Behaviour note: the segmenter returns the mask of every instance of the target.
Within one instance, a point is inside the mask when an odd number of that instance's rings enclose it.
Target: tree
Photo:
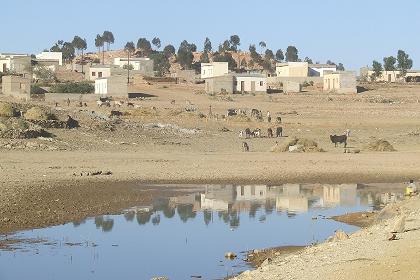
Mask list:
[[[382,64],[377,61],[373,61],[372,67],[373,69],[373,75],[372,73],[371,78],[373,81],[377,81],[375,80],[382,75],[382,73],[383,69]]]
[[[192,52],[196,52],[197,50],[197,46],[193,43],[191,43],[190,46],[190,48]]]
[[[208,37],[205,39],[204,46],[204,52],[207,52],[208,53],[212,51],[212,45],[210,40]]]
[[[163,52],[155,52],[150,55],[150,58],[153,59],[154,65],[154,71],[156,71],[157,75],[161,77],[165,76],[166,73],[169,73],[170,65],[168,58],[167,58]]]
[[[288,46],[286,52],[285,57],[286,55],[286,61],[290,62],[294,62],[298,61],[298,51],[296,47],[294,46]]]
[[[139,38],[137,44],[137,49],[141,49],[140,50],[143,56],[148,56],[152,51],[151,45],[150,41],[149,41],[145,38]]]
[[[109,31],[104,31],[102,37],[104,41],[107,45],[107,49],[109,52],[110,48],[110,45],[113,44],[114,44],[115,40],[113,33]]]
[[[72,42],[72,44],[77,50],[81,51],[82,59],[81,57],[82,73],[84,73],[83,69],[84,61],[84,50],[88,49],[87,48],[87,46],[86,39],[82,39],[81,37],[77,36],[75,36]]]
[[[131,68],[130,57],[135,51],[135,47],[134,42],[130,41],[132,42],[127,42],[124,48],[124,49],[127,53],[128,58],[127,69],[127,84],[130,84],[130,72]]]
[[[152,44],[158,49],[160,49],[161,45],[161,41],[160,38],[156,37],[152,39]]]
[[[64,42],[62,45],[61,51],[63,56],[63,59],[67,62],[72,61],[75,57],[75,49],[72,43],[68,42]]]
[[[200,62],[203,63],[208,63],[210,62],[208,54],[208,52],[204,51],[201,56],[200,58]]]
[[[267,48],[266,47],[266,43],[263,41],[262,40],[259,44],[259,46],[263,49]]]
[[[256,63],[260,65],[262,63],[262,59],[260,54],[256,51],[256,49],[255,45],[250,45],[249,48],[251,58],[253,63],[252,65],[256,65],[254,64]]]
[[[311,60],[309,57],[305,57],[304,62],[307,62],[309,64],[313,64],[312,58]]]
[[[193,50],[195,45],[193,44],[188,43],[185,39],[183,42],[181,42],[177,55],[178,59],[179,62],[184,69],[191,69],[192,64],[194,56],[193,55]]]
[[[265,59],[271,61],[269,60],[274,60],[274,54],[272,50],[268,49],[265,51]]]
[[[343,63],[339,63],[336,69],[338,70],[336,71],[345,71],[345,67],[344,67]]]
[[[104,41],[102,36],[98,34],[97,35],[95,39],[95,47],[99,48],[98,49],[98,54],[100,51],[102,46],[103,48],[104,44]]]
[[[326,64],[329,65],[336,65],[336,63],[330,60],[327,60]]]
[[[230,51],[231,49],[231,44],[229,40],[225,40],[222,45],[219,46],[219,52],[223,52]]]
[[[408,54],[404,53],[406,52],[402,50],[398,50],[397,59],[397,66],[398,68],[401,72],[402,76],[405,76],[407,72],[407,70],[411,69],[413,65],[413,63],[412,59],[410,59]]]
[[[166,47],[165,45],[163,52],[167,58],[169,58],[174,55],[175,55],[175,47],[172,45],[167,45]]]
[[[275,56],[276,56],[276,60],[279,62],[280,62],[284,60],[284,55],[282,50],[280,49],[278,49]]]
[[[233,35],[230,37],[230,41],[229,41],[231,46],[231,50],[237,52],[238,48],[238,47],[240,44],[240,37],[237,35]]]
[[[131,41],[132,42],[127,42],[124,48],[124,50],[131,54],[134,53],[135,49],[135,46],[133,42]]]
[[[396,69],[396,65],[397,59],[395,57],[391,56],[387,57],[384,57],[383,62],[384,62],[383,66],[385,71],[395,71]]]
[[[222,53],[215,53],[213,57],[213,61],[216,62],[228,62],[228,69],[230,70],[234,70],[237,68],[237,64],[235,60],[233,58],[231,54],[232,53],[226,52]]]

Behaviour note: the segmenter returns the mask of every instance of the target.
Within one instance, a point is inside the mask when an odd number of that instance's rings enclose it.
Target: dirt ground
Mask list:
[[[209,96],[203,93],[203,85],[144,85],[139,91],[149,94],[147,98],[133,101],[135,107],[97,108],[95,96],[74,96],[68,108],[66,98],[58,96],[43,103],[25,103],[0,95],[0,101],[10,102],[23,111],[33,105],[46,106],[62,119],[68,115],[79,121],[81,127],[76,129],[47,129],[55,137],[32,139],[0,139],[0,233],[79,220],[84,217],[117,211],[143,202],[148,199],[136,186],[142,183],[261,183],[267,184],[288,183],[339,183],[406,182],[410,179],[420,180],[420,85],[376,86],[359,95],[336,95],[312,91],[291,95],[278,94],[258,95]],[[282,145],[294,137],[315,140],[325,153],[274,153],[269,151],[275,144]],[[342,135],[348,128],[351,132],[348,143],[350,151],[360,150],[360,153],[344,153],[343,147],[334,147],[329,138],[330,134]],[[383,138],[393,145],[395,152],[376,152],[368,149],[369,143]],[[239,139],[239,130],[261,128],[263,138]],[[248,117],[222,117],[230,107],[248,111]],[[267,138],[267,128],[283,127],[284,138]],[[262,111],[263,121],[252,119],[249,113],[254,108]],[[111,110],[121,111],[124,116],[109,118]],[[87,176],[98,171],[110,171],[110,175]],[[242,152],[243,141],[248,143],[251,152]],[[274,122],[268,123],[265,116],[269,110]],[[86,102],[88,107],[78,107],[79,101]],[[281,124],[274,123],[278,115],[283,119]]]

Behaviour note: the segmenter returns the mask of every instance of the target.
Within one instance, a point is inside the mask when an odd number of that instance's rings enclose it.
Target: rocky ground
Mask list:
[[[325,243],[307,248],[295,254],[281,255],[265,260],[256,271],[246,271],[234,279],[262,279],[266,280],[273,279],[382,279],[419,279],[418,260],[420,256],[420,197],[414,197],[402,202],[388,206],[381,211],[376,218],[376,222],[371,226],[364,228],[349,236],[344,233],[337,234]]]

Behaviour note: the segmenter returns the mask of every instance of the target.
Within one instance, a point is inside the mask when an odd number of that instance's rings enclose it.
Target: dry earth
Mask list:
[[[273,183],[292,182],[333,183],[406,182],[409,178],[420,180],[420,85],[379,86],[358,95],[329,95],[313,91],[295,95],[272,94],[262,95],[208,96],[202,93],[202,87],[195,85],[145,85],[140,90],[154,97],[135,101],[136,108],[116,108],[125,114],[121,118],[107,119],[112,108],[96,108],[94,96],[83,96],[81,100],[87,103],[88,107],[76,107],[81,97],[75,95],[69,108],[64,101],[68,96],[49,100],[46,105],[57,115],[62,117],[68,114],[80,122],[81,128],[71,130],[48,129],[56,137],[32,139],[0,139],[0,232],[31,228],[78,220],[87,216],[112,212],[135,205],[148,199],[136,186],[140,183]],[[221,119],[228,108],[261,109],[264,117],[269,110],[274,118],[281,115],[285,137],[275,139],[266,137],[246,140],[238,138],[239,130],[261,128],[264,136],[269,127],[274,128],[281,125],[242,118]],[[326,151],[322,153],[273,153],[269,150],[278,142],[280,146],[294,136],[314,140]],[[341,134],[347,129],[351,130],[349,145],[351,150],[360,149],[360,154],[346,154],[341,146],[336,148],[329,141],[329,134]],[[376,152],[368,150],[368,144],[377,139],[385,139],[393,145],[397,152]],[[363,272],[366,263],[375,268],[376,262],[361,260],[345,263]],[[24,109],[36,104],[25,104],[2,96],[0,100],[12,102],[17,106]],[[85,176],[88,172],[111,171],[111,176]],[[247,154],[241,151],[242,141],[248,142],[251,151]],[[185,112],[186,107],[195,108],[197,112]],[[402,239],[389,244],[402,243],[411,246]],[[397,250],[395,255],[404,260],[409,256],[399,255]],[[383,255],[393,259],[384,248]],[[209,115],[210,105],[213,117]],[[395,274],[382,274],[391,277]]]

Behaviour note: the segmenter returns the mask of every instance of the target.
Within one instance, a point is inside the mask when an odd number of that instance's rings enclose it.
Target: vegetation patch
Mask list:
[[[387,141],[382,139],[380,139],[373,142],[372,142],[368,145],[368,149],[371,151],[375,151],[382,152],[386,151],[387,152],[392,152],[397,150]]]
[[[52,86],[50,91],[54,93],[69,93],[82,94],[86,94],[93,93],[95,88],[94,89],[94,85],[88,82],[69,82],[65,83],[57,84],[53,86]]]
[[[277,144],[271,148],[271,152],[277,152],[275,153],[284,152],[324,152],[324,150],[318,146],[318,143],[310,139],[293,137],[293,138],[286,143],[282,145]]]

